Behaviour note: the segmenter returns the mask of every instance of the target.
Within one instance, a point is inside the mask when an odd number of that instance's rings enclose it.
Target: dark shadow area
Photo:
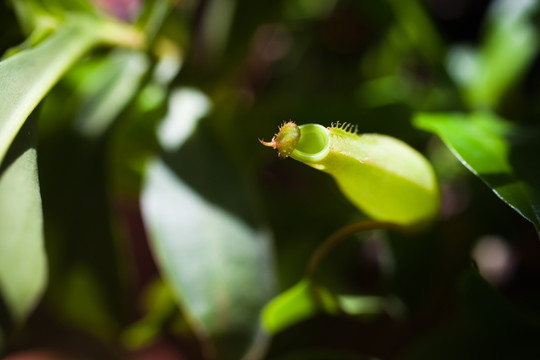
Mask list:
[[[510,174],[506,173],[492,173],[486,174],[482,173],[481,175],[480,173],[481,178],[492,188],[495,188],[509,185],[514,184],[519,181],[518,179]]]
[[[0,49],[4,49],[12,47],[18,45],[24,41],[24,37],[17,24],[17,19],[14,15],[12,7],[9,1],[0,1]]]
[[[118,261],[120,254],[120,246],[115,236],[112,223],[107,174],[107,138],[96,141],[84,139],[68,128],[40,142],[39,172],[43,203],[47,253],[50,259],[50,284],[47,294],[47,299],[56,306],[63,306],[61,294],[77,284],[91,279],[76,280],[73,276],[78,276],[80,271],[97,281],[99,296],[106,299],[105,313],[119,323],[125,320],[128,309],[125,305],[126,288],[122,278],[123,264]],[[79,304],[73,303],[64,307],[72,309]]]
[[[540,126],[524,128],[515,136],[511,140],[511,145],[509,157],[509,161],[517,178],[525,184],[527,194],[531,204],[531,209],[537,221],[540,222],[540,162],[539,158],[540,154]]]
[[[539,125],[534,127],[524,128],[517,135],[510,139],[511,143],[511,147],[509,156],[509,160],[516,176],[524,182],[540,193],[540,129]]]

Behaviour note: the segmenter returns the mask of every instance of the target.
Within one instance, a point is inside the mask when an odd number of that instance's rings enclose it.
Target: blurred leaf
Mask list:
[[[18,151],[16,142],[10,147],[15,136],[27,136],[26,130],[20,130],[29,114],[66,71],[92,47],[100,43],[122,43],[113,39],[113,35],[125,40],[135,33],[120,25],[106,20],[101,22],[84,14],[71,14],[69,18],[50,35],[33,48],[18,53],[0,63],[0,161],[12,151]],[[35,150],[30,148],[15,161],[6,162],[3,178],[5,198],[1,213],[1,221],[9,221],[2,229],[7,234],[0,239],[0,247],[10,248],[1,253],[11,255],[1,264],[10,270],[6,277],[17,283],[16,287],[3,289],[6,301],[16,320],[20,320],[32,307],[43,288],[45,279],[44,254],[37,250],[35,243],[31,249],[25,243],[37,241],[39,227],[39,246],[43,246],[41,203],[37,181]],[[21,245],[36,259],[30,259],[15,256],[16,250],[11,249],[15,240]],[[21,240],[16,240],[15,233],[20,225],[25,232],[18,234]],[[39,208],[39,218],[37,216],[31,206]],[[26,268],[22,269],[14,264],[25,264]],[[127,33],[114,31],[123,28]],[[22,226],[19,221],[25,221],[29,223]],[[28,179],[24,181],[20,179],[26,175]],[[30,197],[26,201],[21,194]],[[94,287],[88,291],[94,295]],[[23,207],[14,209],[15,204]],[[31,220],[25,220],[25,216],[29,216]],[[33,171],[32,177],[27,173]],[[83,283],[76,280],[75,284]]]
[[[28,37],[26,43],[35,43],[34,40],[41,38],[42,34],[55,25],[56,19],[48,14],[38,2],[34,0],[28,0],[24,1],[20,0],[11,1],[20,27]]]
[[[169,111],[160,131],[167,127],[175,133],[165,138],[162,130],[158,134],[164,148],[170,150],[160,159],[153,159],[147,166],[141,202],[143,218],[149,233],[153,250],[164,276],[197,334],[205,346],[206,355],[210,358],[237,360],[249,353],[256,358],[258,353],[267,343],[259,323],[260,312],[274,292],[273,252],[270,246],[271,236],[259,221],[245,181],[235,169],[206,126],[196,126],[198,120],[209,108],[208,101],[201,92],[186,89],[173,92],[170,98]],[[178,113],[179,109],[190,109]]]
[[[520,214],[534,224],[538,231],[540,227],[540,193],[538,185],[539,180],[536,159],[538,152],[520,148],[517,144],[510,142],[512,138],[516,139],[517,128],[493,115],[484,113],[475,113],[470,115],[449,113],[430,114],[426,113],[421,113],[416,116],[415,121],[416,126],[422,129],[433,132],[440,136],[444,142],[459,160],[471,171],[478,176],[505,202]]]
[[[396,14],[397,22],[402,32],[405,33],[409,41],[416,46],[416,47],[426,60],[435,63],[439,62],[444,49],[444,44],[438,33],[436,28],[433,24],[418,0],[401,1],[399,0],[388,0],[389,5],[391,6]]]
[[[34,124],[29,121],[16,138],[6,157],[5,161],[0,168],[0,292],[13,319],[17,323],[23,320],[35,306],[45,287],[47,275],[43,230],[43,219],[39,186],[38,182],[36,152],[34,145]]]
[[[384,307],[384,299],[378,296],[370,296],[348,295],[338,295],[337,299],[342,310],[346,313],[350,315],[367,315],[378,314],[382,312]]]
[[[403,79],[396,76],[386,76],[361,83],[358,88],[357,94],[359,97],[362,105],[368,107],[374,107],[383,106],[403,101],[407,94],[411,93],[406,87],[406,83],[401,80]]]
[[[116,324],[108,312],[107,296],[103,288],[103,284],[92,271],[89,267],[82,265],[69,268],[69,272],[62,281],[62,293],[55,296],[61,297],[58,301],[58,305],[62,306],[62,309],[56,313],[61,314],[64,318],[103,339],[108,339],[114,336]]]
[[[341,311],[346,314],[354,316],[380,314],[384,309],[384,299],[380,297],[376,296],[342,295],[333,295],[325,288],[319,285],[312,283],[307,279],[303,279],[291,288],[285,291],[273,299],[264,309],[262,316],[262,320],[266,330],[272,334],[276,334],[289,327],[295,324],[311,317],[322,311],[331,314],[335,314]]]
[[[93,0],[11,0],[17,13],[20,21],[27,23],[31,20],[36,20],[39,22],[39,18],[47,14],[51,14],[56,17],[64,17],[67,11],[74,11],[88,13],[96,13],[96,9],[94,5],[95,1]]]
[[[128,327],[122,334],[122,341],[128,348],[133,349],[139,348],[149,344],[159,336],[164,323],[177,309],[177,304],[171,291],[165,283],[159,280],[155,280],[145,291],[144,307],[146,313],[144,317]]]
[[[327,290],[316,285],[310,284],[309,280],[304,279],[272,300],[264,309],[262,316],[263,323],[266,330],[272,334],[276,334],[286,328],[310,317],[322,310],[332,313],[336,313],[338,308],[336,301]],[[319,297],[319,301],[316,300],[315,296]]]
[[[206,199],[205,194],[200,194],[161,161],[156,159],[149,164],[142,199],[143,215],[149,230],[155,255],[176,296],[193,322],[195,329],[203,339],[209,335],[221,359],[239,359],[256,343],[259,331],[259,313],[272,292],[273,275],[271,270],[272,254],[267,233],[259,229],[254,229],[242,219]]]
[[[537,1],[521,0],[499,0],[493,3],[489,15],[486,36],[480,49],[476,50],[463,46],[457,46],[448,53],[447,66],[449,73],[459,85],[463,87],[470,105],[474,107],[495,107],[504,93],[522,76],[537,55],[539,47],[539,38],[536,30],[530,19],[532,12],[537,5]]]
[[[79,131],[86,136],[91,137],[98,137],[108,128],[113,121],[137,93],[139,89],[140,83],[149,66],[148,60],[144,54],[140,52],[125,50],[118,50],[110,55],[92,71],[85,74],[85,76],[95,79],[100,83],[94,84],[94,88],[91,94],[85,98],[76,120],[76,125]],[[83,83],[87,82],[86,79],[81,79]]]
[[[171,10],[172,4],[169,0],[156,0],[154,1],[146,1],[142,2],[143,9],[142,9],[137,21],[137,25],[142,28],[143,28],[148,37],[150,43],[152,42],[157,34]]]
[[[233,20],[237,0],[221,0],[223,1],[209,2],[204,5],[202,15],[202,25],[199,31],[200,42],[203,45],[193,50],[197,52],[197,57],[199,61],[198,65],[211,64],[219,60],[225,47],[226,47]]]
[[[77,23],[72,23],[60,28],[45,41],[35,48],[24,51],[0,62],[0,164],[8,148],[27,117],[43,97],[71,65],[96,43],[98,38],[91,28],[85,27]]]

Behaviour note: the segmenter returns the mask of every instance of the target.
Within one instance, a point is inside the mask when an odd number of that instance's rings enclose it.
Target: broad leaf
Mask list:
[[[117,23],[91,18],[84,14],[69,14],[61,25],[47,37],[41,40],[36,47],[22,51],[0,62],[0,164],[2,168],[0,191],[0,289],[10,312],[16,321],[21,321],[34,305],[42,290],[45,283],[45,256],[43,252],[42,213],[37,174],[35,149],[29,146],[22,151],[17,143],[12,143],[17,136],[28,136],[28,132],[20,130],[29,115],[37,105],[64,73],[92,47],[100,43],[122,43],[124,39],[141,41],[135,37],[127,39],[134,34],[119,33],[119,42],[109,37],[113,28],[122,29]]]
[[[92,28],[73,22],[61,27],[52,35],[36,47],[19,53],[5,60],[0,63],[0,164],[7,150],[27,117],[49,90],[75,61],[81,57],[90,47],[97,43],[98,37]]]
[[[149,164],[142,200],[144,218],[150,233],[153,249],[164,274],[184,309],[192,320],[201,338],[209,337],[220,359],[240,359],[255,343],[259,334],[259,313],[272,294],[273,276],[271,264],[272,255],[268,233],[254,228],[239,217],[207,199],[205,195],[198,192],[160,160],[154,160]]]
[[[155,159],[149,166],[142,200],[143,214],[150,233],[155,254],[165,276],[174,290],[177,297],[202,337],[210,337],[221,359],[240,359],[257,340],[259,329],[259,312],[272,294],[271,250],[267,233],[253,228],[243,220],[205,198],[162,162]]]
[[[47,273],[43,234],[43,222],[41,202],[37,173],[36,151],[33,145],[33,131],[30,122],[17,137],[6,157],[6,161],[0,167],[0,294],[3,298],[10,314],[16,322],[22,321],[34,307],[46,284]]]
[[[274,293],[273,251],[270,245],[271,237],[268,231],[260,225],[254,210],[254,205],[245,182],[213,138],[210,132],[200,125],[196,128],[195,123],[208,109],[208,104],[203,95],[193,91],[181,90],[173,93],[169,110],[164,126],[174,133],[165,138],[163,132],[159,133],[161,142],[170,152],[163,155],[163,159],[153,159],[147,166],[142,197],[142,213],[150,238],[154,254],[164,276],[205,347],[206,353],[210,358],[238,360],[250,353],[252,357],[267,343],[259,322],[261,310]],[[187,110],[176,114],[179,109]]]
[[[526,138],[520,135],[517,128],[493,115],[482,113],[477,113],[469,115],[448,113],[432,114],[425,113],[416,115],[415,121],[416,127],[433,132],[440,136],[444,142],[459,160],[471,171],[482,179],[501,199],[540,229],[540,191],[537,161],[538,151],[538,138],[528,134]]]

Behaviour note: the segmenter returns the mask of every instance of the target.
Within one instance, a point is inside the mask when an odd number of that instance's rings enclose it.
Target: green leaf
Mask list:
[[[24,51],[0,62],[0,164],[12,141],[28,116],[50,89],[74,62],[78,59],[91,47],[97,43],[98,37],[92,29],[77,23],[69,23],[59,29],[45,41],[35,48]]]
[[[537,160],[538,153],[535,149],[538,143],[538,137],[520,138],[517,128],[493,115],[485,113],[475,113],[470,115],[447,113],[432,114],[426,113],[416,115],[415,121],[416,127],[438,134],[456,157],[472,172],[479,177],[505,202],[520,214],[534,224],[536,228],[540,230],[540,193]]]
[[[167,320],[171,318],[171,315],[178,311],[176,302],[171,290],[164,282],[159,279],[153,282],[145,289],[143,306],[145,313],[144,317],[132,324],[123,331],[121,339],[124,346],[130,349],[139,349],[148,345],[159,337],[163,326]]]
[[[350,315],[372,315],[381,313],[384,309],[386,304],[384,299],[378,296],[370,296],[348,295],[338,295],[337,299],[342,310],[346,313]]]
[[[438,62],[443,51],[443,43],[434,25],[430,20],[430,18],[426,13],[418,0],[401,1],[399,0],[387,0],[395,14],[400,33],[404,33],[408,39],[407,40],[414,45],[419,50],[426,60],[434,62]]]
[[[221,359],[238,359],[248,351],[259,335],[259,313],[273,291],[271,263],[272,253],[267,232],[255,229],[241,219],[209,201],[192,188],[161,161],[155,160],[149,164],[142,199],[142,207],[145,221],[150,233],[153,249],[166,278],[174,290],[176,296],[202,337],[210,337]]]
[[[309,280],[304,279],[272,300],[265,308],[262,317],[263,323],[266,330],[272,334],[275,334],[301,321],[313,316],[322,310],[331,313],[336,313],[338,308],[336,301],[327,290],[314,284],[310,284]],[[315,296],[318,296],[320,300],[318,302]]]
[[[34,48],[22,51],[8,58],[0,63],[0,164],[13,139],[30,113],[65,72],[92,47],[101,44],[117,45],[122,46],[140,48],[145,40],[143,34],[133,28],[120,23],[103,19],[92,18],[84,14],[69,13],[65,21],[49,36]]]
[[[1,289],[9,310],[16,321],[22,320],[34,305],[42,290],[45,283],[45,256],[42,249],[43,245],[41,202],[37,177],[35,149],[29,146],[24,152],[16,153],[16,160],[7,155],[19,151],[19,145],[12,143],[17,135],[28,136],[27,132],[20,131],[29,115],[57,81],[90,48],[100,43],[115,43],[106,30],[110,30],[120,25],[105,20],[101,21],[90,18],[83,14],[70,14],[69,18],[49,36],[33,48],[19,52],[0,63],[0,165],[6,159],[2,172],[0,216]],[[128,31],[118,36],[127,39]]]
[[[51,285],[47,293],[48,297],[44,300],[51,309],[55,308],[55,314],[65,322],[73,326],[80,327],[93,334],[98,338],[105,340],[113,338],[117,331],[117,325],[110,313],[111,304],[108,297],[112,296],[110,292],[107,292],[102,281],[98,278],[90,267],[78,264],[70,267],[63,267],[66,274],[60,285],[52,283],[58,280],[51,271],[50,278]],[[54,291],[55,295],[48,295]],[[110,278],[114,278],[113,273]],[[53,259],[51,259],[51,268],[52,264]],[[122,314],[114,314],[119,316]]]
[[[489,12],[487,34],[481,47],[477,50],[462,46],[455,47],[449,53],[447,61],[448,72],[464,90],[467,99],[472,106],[481,108],[485,107],[492,108],[496,106],[502,96],[524,73],[538,54],[539,46],[539,39],[537,31],[530,18],[538,2],[532,1],[525,1],[518,4],[512,0],[500,0],[494,2]]]
[[[94,82],[92,92],[85,97],[76,120],[77,129],[87,137],[98,137],[108,128],[119,114],[138,92],[141,81],[149,66],[148,58],[141,52],[126,50],[121,49],[111,54],[107,57],[95,68],[85,74],[85,78],[79,80],[83,83]]]
[[[29,122],[18,136],[6,156],[6,160],[0,168],[0,293],[4,300],[10,315],[16,323],[22,321],[34,307],[45,287],[47,275],[46,260],[44,245],[42,208],[37,172],[36,150],[33,146],[34,130],[30,126],[34,125]]]
[[[222,359],[240,359],[248,353],[254,354],[265,346],[266,339],[259,322],[261,309],[274,293],[273,251],[270,245],[271,237],[268,231],[260,225],[250,194],[246,191],[248,187],[210,133],[200,126],[190,137],[186,138],[194,129],[193,119],[185,117],[200,117],[207,103],[193,101],[193,96],[181,92],[171,98],[170,114],[167,121],[182,121],[176,125],[188,132],[178,133],[175,141],[179,148],[171,146],[169,138],[167,144],[172,152],[164,154],[163,159],[150,160],[146,171],[141,203],[143,216],[150,238],[154,254],[164,276],[197,334],[204,344],[207,356]],[[185,109],[185,101],[199,108],[174,116],[175,109]]]
[[[303,279],[291,288],[285,291],[276,297],[265,307],[262,315],[262,319],[265,329],[273,335],[297,323],[307,319],[321,312],[325,312],[329,314],[335,314],[340,311],[345,314],[355,316],[381,314],[385,309],[385,301],[382,297],[376,296],[346,295],[332,295],[329,290],[319,285],[312,283],[307,279]]]

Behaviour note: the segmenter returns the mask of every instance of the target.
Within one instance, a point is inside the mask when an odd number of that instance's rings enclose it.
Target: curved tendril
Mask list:
[[[362,231],[381,229],[395,230],[402,232],[406,232],[415,231],[409,226],[405,226],[394,223],[367,219],[346,226],[338,230],[329,236],[315,251],[310,258],[306,271],[306,276],[309,282],[309,288],[312,296],[316,303],[322,308],[324,308],[324,301],[316,281],[316,273],[322,262],[329,253],[339,244],[351,236]],[[333,301],[338,306],[337,310],[344,315],[345,311],[339,306],[339,301]],[[334,295],[330,294],[335,300],[336,300]]]
[[[337,245],[351,236],[361,231],[380,229],[386,229],[400,231],[411,231],[411,226],[405,226],[394,223],[367,219],[346,226],[338,230],[329,236],[314,252],[311,257],[306,270],[306,275],[310,280],[314,281],[317,270],[324,259]]]

